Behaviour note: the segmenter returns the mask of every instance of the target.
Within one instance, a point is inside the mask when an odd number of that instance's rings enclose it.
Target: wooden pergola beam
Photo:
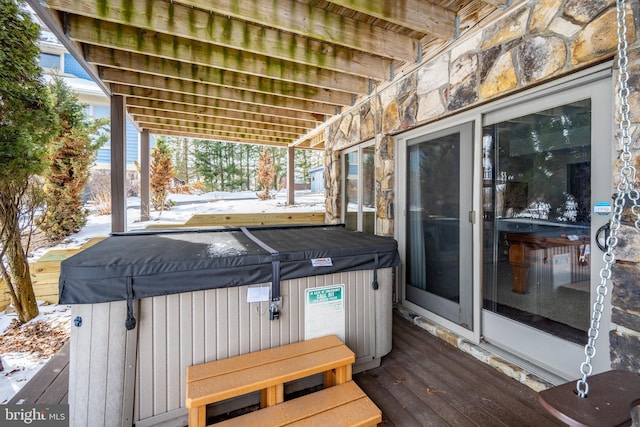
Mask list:
[[[137,104],[135,100],[127,100],[127,111],[133,115],[142,115],[160,117],[171,119],[183,119],[202,122],[214,120],[214,122],[226,125],[231,125],[269,129],[294,130],[298,133],[306,133],[313,129],[313,124],[303,121],[287,120],[283,118],[229,111],[222,112],[216,109],[210,109],[212,113],[205,113],[205,114],[189,111],[189,109],[194,107],[183,104],[168,104],[173,108],[163,108],[145,107]],[[148,101],[144,104],[150,104],[154,101],[148,100],[138,100],[141,101]]]
[[[455,14],[441,6],[430,1],[422,0],[384,1],[358,0],[331,0],[331,3],[369,15],[423,33],[428,34],[440,39],[452,39],[455,34]]]
[[[136,41],[126,33],[135,33],[135,29],[123,26],[122,39],[115,40],[101,33],[100,40],[91,40],[80,33],[87,29],[74,19],[74,24],[86,29],[77,32],[71,31],[72,35],[83,42],[99,44],[100,46],[89,44],[85,50],[85,58],[89,63],[126,70],[157,73],[166,76],[205,82],[215,82],[225,71],[229,74],[237,73],[241,75],[246,74],[326,89],[358,94],[366,94],[369,90],[369,82],[367,78],[320,68],[278,60],[236,50],[164,35],[146,34],[144,40]],[[150,53],[144,54],[147,43],[158,47]]]
[[[326,115],[321,113],[316,113],[298,110],[292,110],[280,107],[265,105],[259,105],[244,101],[213,98],[192,94],[162,91],[158,89],[154,89],[118,84],[113,84],[110,89],[115,93],[127,96],[127,105],[137,105],[137,103],[149,101],[156,105],[180,104],[196,108],[196,111],[205,111],[209,109],[237,111],[235,112],[253,114],[255,113],[272,116],[281,116],[296,120],[301,120],[318,123],[325,121]]]
[[[303,35],[307,37],[365,52],[407,62],[414,62],[418,55],[418,41],[381,27],[366,24],[328,10],[318,8],[293,0],[277,0],[273,1],[251,0],[216,0],[214,12],[223,16],[227,16],[262,25],[266,22],[271,27],[284,31]],[[200,9],[211,9],[210,2],[202,0],[181,0],[181,3]]]
[[[178,93],[188,95],[201,96],[218,99],[268,106],[328,115],[335,114],[337,106],[319,102],[285,97],[272,94],[262,93],[219,86],[210,85],[181,80],[169,79],[148,74],[114,71],[113,73],[106,73],[101,76],[105,82],[117,84]]]
[[[155,135],[161,135],[191,138],[226,142],[252,144],[255,145],[264,145],[284,148],[288,146],[288,143],[276,140],[261,139],[243,138],[232,135],[225,135],[212,132],[205,133],[191,132],[186,131],[183,129],[173,129],[170,127],[160,125],[156,126],[149,125],[143,129],[149,129],[149,132]]]
[[[243,51],[296,63],[348,73],[378,80],[389,78],[392,61],[381,51],[369,53],[343,47],[336,44],[313,39],[297,34],[234,19],[227,15],[207,12],[210,4],[195,8],[168,1],[136,1],[127,3],[128,9],[124,10],[117,3],[110,4],[108,8],[100,8],[97,2],[81,2],[74,0],[46,0],[50,8],[69,13],[68,19],[71,25],[75,14],[96,19],[87,29],[98,31],[109,22],[176,36],[197,41],[206,41],[210,44],[234,49],[241,48]]]
[[[127,111],[131,116],[140,117],[152,117],[164,120],[183,120],[196,123],[214,123],[221,126],[232,126],[244,129],[254,129],[264,131],[272,131],[286,133],[298,137],[308,132],[309,128],[298,128],[294,127],[262,122],[243,120],[238,120],[221,117],[216,119],[215,121],[211,121],[209,116],[195,115],[185,114],[184,112],[168,111],[128,106]]]
[[[133,119],[143,127],[150,125],[163,125],[184,128],[194,132],[208,132],[212,131],[225,133],[230,135],[235,134],[246,136],[251,135],[257,137],[279,138],[285,140],[295,140],[300,134],[274,129],[255,128],[247,127],[242,127],[234,125],[225,125],[218,122],[214,124],[210,123],[180,119],[169,119],[161,117],[135,114],[133,114]]]

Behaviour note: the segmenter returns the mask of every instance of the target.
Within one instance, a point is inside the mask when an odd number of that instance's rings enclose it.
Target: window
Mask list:
[[[39,63],[42,68],[49,69],[53,69],[61,71],[62,70],[61,63],[61,56],[58,54],[44,53],[44,52],[40,54]]]
[[[375,145],[371,142],[345,151],[343,155],[343,205],[342,220],[346,227],[351,230],[361,231],[373,234],[375,233],[376,213],[375,186]]]

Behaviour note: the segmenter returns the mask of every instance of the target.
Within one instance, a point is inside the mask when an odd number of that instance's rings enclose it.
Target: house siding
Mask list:
[[[64,57],[64,68],[65,68],[64,72],[86,80],[92,80],[91,76],[85,70],[71,54],[65,52]]]
[[[126,162],[127,168],[133,170],[135,161],[139,160],[139,132],[131,120],[127,117],[126,124]],[[96,161],[98,165],[106,165],[110,169],[111,156],[110,141],[98,150]]]
[[[133,122],[127,117],[126,124],[126,162],[128,169],[135,170],[134,161],[139,160],[139,133]],[[86,80],[92,80],[90,76],[72,55],[64,53],[64,73]],[[106,105],[98,104],[86,100],[94,98],[88,98],[80,92],[79,97],[81,102],[86,102],[93,105],[95,118],[106,117],[110,117],[109,98],[105,95],[102,96]],[[111,158],[110,141],[107,141],[98,151],[96,161],[98,169],[105,168],[110,168]],[[78,89],[71,86],[72,90]]]

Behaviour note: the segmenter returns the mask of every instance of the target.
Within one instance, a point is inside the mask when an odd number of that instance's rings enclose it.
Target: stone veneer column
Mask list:
[[[614,251],[616,261],[612,270],[612,278],[613,286],[611,298],[612,306],[612,321],[614,328],[610,333],[611,362],[613,368],[640,371],[640,233],[635,228],[634,224],[637,218],[632,213],[627,200],[627,208],[623,215],[623,223],[619,232],[619,242]],[[632,163],[640,175],[640,147],[638,127],[640,123],[640,43],[636,42],[631,46],[628,65],[630,96],[630,118],[632,123],[633,159]],[[618,159],[614,166],[614,179],[619,180],[620,161]],[[640,176],[636,178],[635,188],[640,191]],[[616,107],[619,108],[619,102],[616,98]],[[618,122],[620,116],[615,114]]]

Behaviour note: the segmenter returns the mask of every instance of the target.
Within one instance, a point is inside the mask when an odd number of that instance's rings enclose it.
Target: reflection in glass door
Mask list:
[[[344,167],[345,172],[344,195],[345,200],[344,204],[345,208],[343,219],[346,228],[352,230],[358,230],[358,225],[359,187],[359,151],[353,151],[345,154]]]
[[[371,143],[346,152],[344,156],[344,168],[346,172],[344,183],[344,212],[343,216],[346,229],[375,234],[375,229],[376,212],[375,205],[375,146]]]
[[[564,379],[574,378],[579,372],[579,365],[583,358],[597,278],[602,261],[602,253],[594,244],[595,231],[608,221],[608,216],[600,217],[591,213],[593,204],[611,201],[610,93],[610,79],[601,79],[586,85],[575,85],[567,90],[550,92],[548,96],[537,96],[528,102],[522,102],[486,115],[481,137],[483,152],[483,200],[482,281],[483,291],[482,334],[486,342],[503,348]],[[605,332],[598,341],[598,353],[604,355],[595,359],[595,372],[608,367],[608,338]],[[609,319],[602,317],[602,328],[607,330]]]
[[[485,159],[495,159],[495,169],[485,167],[484,221],[485,249],[485,266],[492,266],[485,270],[485,292],[484,307],[494,312],[575,343],[585,345],[589,319],[590,292],[591,152],[591,100],[587,99],[486,127],[482,130]]]
[[[471,276],[471,224],[469,217],[471,203],[472,125],[468,124],[408,141],[407,151],[406,224],[406,299],[415,304],[469,330],[473,330],[473,292]]]

